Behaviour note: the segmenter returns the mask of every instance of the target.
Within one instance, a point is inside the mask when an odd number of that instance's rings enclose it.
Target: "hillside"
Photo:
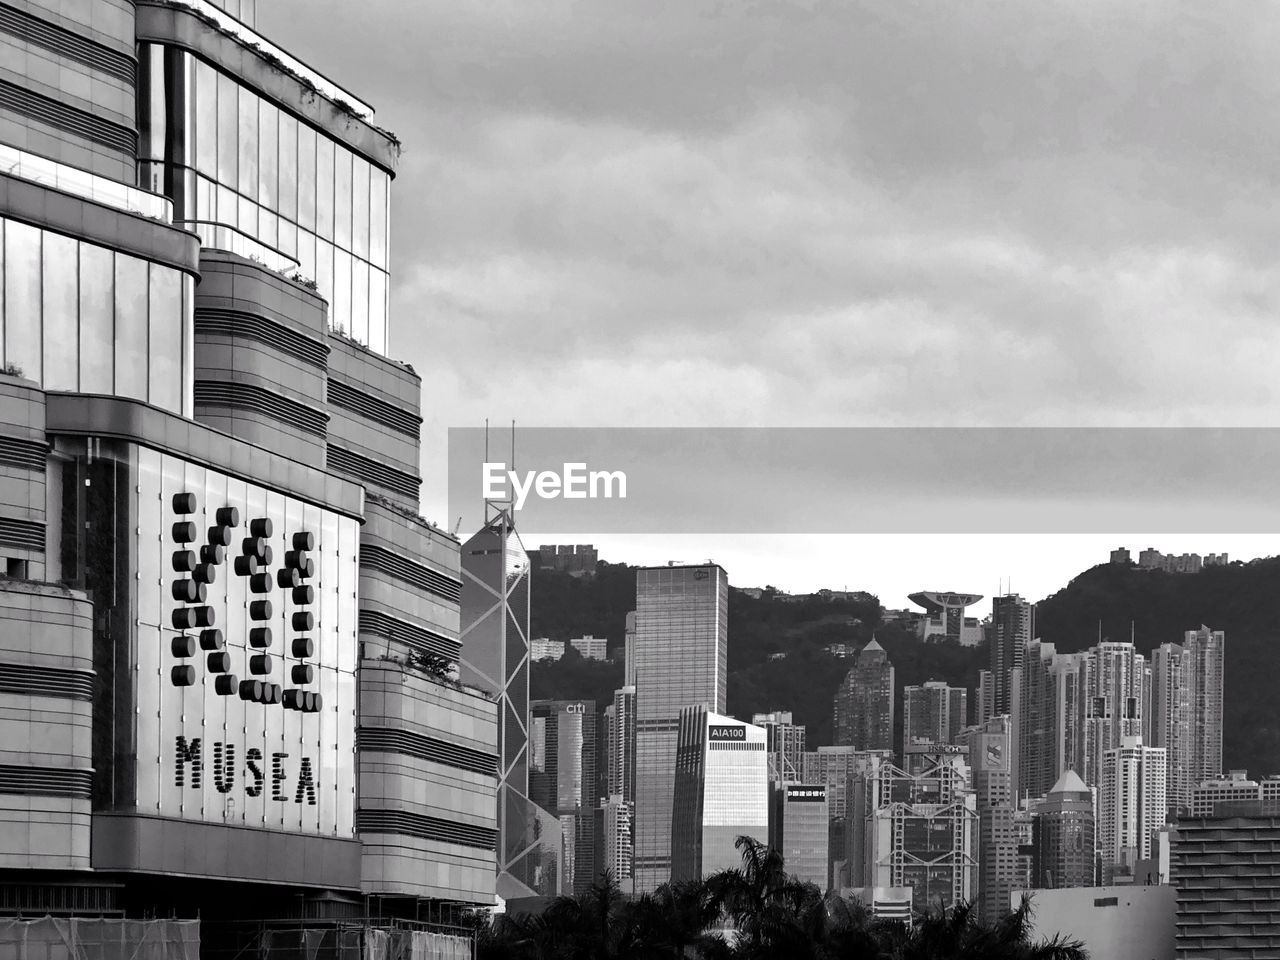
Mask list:
[[[1224,766],[1248,768],[1256,776],[1280,771],[1280,710],[1275,705],[1269,674],[1280,665],[1280,622],[1273,597],[1280,597],[1280,557],[1252,563],[1208,568],[1196,575],[1178,575],[1107,564],[1089,569],[1037,606],[1037,634],[1065,653],[1085,649],[1102,636],[1120,640],[1132,637],[1144,654],[1164,641],[1178,642],[1185,631],[1206,624],[1227,634]],[[935,678],[976,690],[978,670],[986,665],[985,650],[946,644],[924,644],[896,624],[881,624],[878,604],[819,600],[791,603],[767,591],[759,600],[730,588],[728,712],[745,719],[758,710],[788,709],[807,727],[810,746],[831,743],[831,697],[850,664],[827,653],[823,647],[838,641],[860,647],[874,633],[894,664],[900,700],[901,687]],[[585,633],[608,637],[620,658],[611,664],[595,664],[572,656],[559,663],[536,664],[530,677],[533,697],[577,697],[607,700],[622,680],[621,652],[627,611],[634,608],[634,567],[603,563],[595,580],[578,580],[563,574],[535,572],[532,605],[532,635],[565,639]]]

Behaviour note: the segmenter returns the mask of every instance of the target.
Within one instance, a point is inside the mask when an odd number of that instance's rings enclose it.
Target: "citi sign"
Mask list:
[[[742,726],[720,725],[709,725],[707,738],[711,741],[735,741],[746,742],[746,728]]]

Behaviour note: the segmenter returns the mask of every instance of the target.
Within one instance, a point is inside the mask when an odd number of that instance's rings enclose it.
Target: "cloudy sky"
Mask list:
[[[513,419],[527,426],[1110,425],[1270,425],[1276,417],[1277,196],[1280,10],[1272,5],[1189,2],[698,2],[694,0],[516,0],[331,3],[271,0],[258,27],[378,107],[378,120],[406,144],[393,195],[393,349],[424,376],[424,513],[445,523],[445,430]],[[891,593],[916,576],[888,572],[870,544],[830,537],[752,544],[713,542],[693,553],[723,557],[734,582],[828,583],[835,558],[852,582],[866,569]],[[974,588],[1037,565],[1051,587],[1080,568],[1029,560],[1010,571],[1007,547],[972,539],[955,551],[967,565],[937,587]],[[1204,552],[1220,546],[1171,538],[1156,545]],[[616,543],[617,560],[643,552],[634,539]],[[919,540],[901,558],[934,550]],[[1045,554],[1039,541],[1018,553]]]

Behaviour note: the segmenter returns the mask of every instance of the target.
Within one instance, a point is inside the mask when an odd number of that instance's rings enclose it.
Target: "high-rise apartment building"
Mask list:
[[[672,860],[671,880],[697,880],[716,872],[741,865],[741,853],[735,845],[739,836],[750,836],[763,844],[769,841],[769,791],[766,735],[763,729],[697,706],[684,709],[680,715],[673,802],[671,850]]]
[[[976,617],[965,617],[965,609],[981,600],[983,595],[973,594],[962,594],[949,591],[921,591],[910,595],[909,599],[925,609],[926,613],[917,621],[918,636],[925,641],[950,641],[966,646],[979,646],[983,640],[983,630]]]
[[[758,713],[753,716],[752,723],[765,729],[767,734],[770,782],[799,782],[806,745],[806,730],[804,726],[793,722],[793,714],[789,711],[775,711],[768,713]]]
[[[493,692],[499,705],[499,754],[497,894],[506,900],[559,895],[563,889],[563,837],[559,819],[530,800],[529,713],[529,612],[530,564],[507,507],[487,503],[488,521],[462,548],[462,651],[460,669],[462,680]]]
[[[420,377],[388,354],[388,209],[399,144],[375,124],[373,109],[260,34],[248,1],[231,13],[208,0],[57,2],[7,4],[0,19],[0,363],[0,443],[6,492],[0,505],[0,661],[11,682],[0,693],[8,793],[0,794],[7,866],[29,912],[200,916],[203,947],[217,955],[257,954],[269,924],[356,916],[413,917],[493,902],[498,716],[492,697],[447,679],[459,656],[461,573],[458,541],[419,517]]]
[[[1191,707],[1192,685],[1190,654],[1180,644],[1164,643],[1151,652],[1152,688],[1152,711],[1148,722],[1149,733],[1144,742],[1167,749],[1167,781],[1170,812],[1173,816],[1189,807],[1193,784],[1189,760],[1192,714]]]
[[[1144,688],[1148,678],[1145,657],[1137,652],[1133,643],[1103,640],[1089,650],[1086,659],[1084,741],[1082,778],[1088,785],[1101,785],[1103,757],[1107,751],[1118,747],[1128,738],[1141,738],[1143,733],[1143,704],[1149,697]]]
[[[633,893],[632,849],[633,845],[632,814],[634,804],[615,794],[601,801],[594,813],[596,846],[595,862],[601,874],[607,870],[627,894]]]
[[[1213,818],[1185,818],[1178,823],[1171,846],[1171,883],[1176,892],[1176,957],[1180,960],[1241,960],[1248,958],[1280,956],[1280,814],[1257,803],[1223,804]]]
[[[782,855],[787,873],[804,883],[811,883],[823,892],[827,889],[829,881],[829,817],[827,807],[828,787],[824,784],[804,784],[773,781],[771,785],[771,799],[769,829],[769,844]]]
[[[967,689],[960,687],[952,687],[941,681],[929,681],[922,685],[905,686],[903,690],[903,750],[914,744],[950,744],[968,724],[968,706]]]
[[[608,739],[607,795],[619,795],[629,802],[634,802],[636,787],[636,755],[635,751],[636,691],[634,687],[623,687],[615,691],[607,733]]]
[[[985,721],[996,715],[994,708],[994,681],[992,671],[983,669],[979,671],[979,678],[977,692],[977,710],[976,721],[980,723]]]
[[[915,903],[948,907],[960,901],[974,899],[977,893],[978,853],[978,818],[975,795],[968,785],[968,770],[960,754],[937,755],[934,763],[915,775],[889,764],[881,765],[876,776],[865,781],[866,791],[849,815],[855,827],[861,824],[864,840],[862,863],[850,863],[851,870],[863,867],[862,882],[849,885],[864,887],[911,887]]]
[[[1186,812],[1196,783],[1221,776],[1224,659],[1225,633],[1203,626],[1198,630],[1186,631],[1183,644],[1166,643],[1152,651],[1151,666],[1152,684],[1149,744],[1167,749],[1169,761],[1169,800],[1171,813]]]
[[[1053,644],[1035,640],[1027,645],[1023,665],[1017,672],[1018,695],[1013,719],[1017,797],[1043,797],[1065,769],[1084,770],[1083,751],[1085,697],[1084,688],[1086,654],[1058,654]]]
[[[1138,860],[1152,859],[1153,840],[1157,832],[1167,821],[1166,769],[1167,757],[1164,748],[1145,747],[1138,736],[1127,736],[1115,747],[1104,752],[1098,794],[1098,846],[1104,883],[1109,883],[1114,875],[1132,871]]]
[[[864,646],[835,694],[833,706],[834,720],[833,728],[836,745],[853,747],[862,750],[893,750],[895,687],[893,666],[882,646],[873,639]]]
[[[560,820],[566,841],[572,836],[573,863],[563,865],[563,887],[577,895],[585,894],[598,877],[594,859],[596,844],[594,833],[598,788],[596,765],[597,751],[597,716],[594,701],[568,701],[534,700],[530,706],[530,799],[544,810],[553,814]]]
[[[991,619],[987,626],[987,637],[992,685],[991,710],[993,715],[1011,715],[1016,708],[1011,692],[1012,671],[1022,666],[1025,649],[1034,636],[1034,605],[1015,594],[994,597]]]
[[[607,648],[607,638],[587,635],[580,638],[570,639],[568,643],[570,647],[578,652],[584,659],[599,660],[604,660],[608,659]]]
[[[633,659],[636,691],[636,796],[634,872],[637,892],[651,891],[671,878],[672,802],[675,778],[677,738],[682,709],[702,704],[714,713],[725,713],[727,670],[727,575],[719,565],[710,565],[642,568],[637,571],[637,604]]]
[[[1038,888],[1052,889],[1095,885],[1096,880],[1095,860],[1096,840],[1096,823],[1093,794],[1073,770],[1066,770],[1035,810],[1033,825],[1033,885]]]

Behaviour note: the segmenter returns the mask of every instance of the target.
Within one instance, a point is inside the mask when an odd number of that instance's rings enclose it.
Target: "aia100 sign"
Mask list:
[[[354,835],[358,547],[358,521],[165,454],[139,448],[137,493],[137,803],[139,811],[190,820],[344,837]]]

